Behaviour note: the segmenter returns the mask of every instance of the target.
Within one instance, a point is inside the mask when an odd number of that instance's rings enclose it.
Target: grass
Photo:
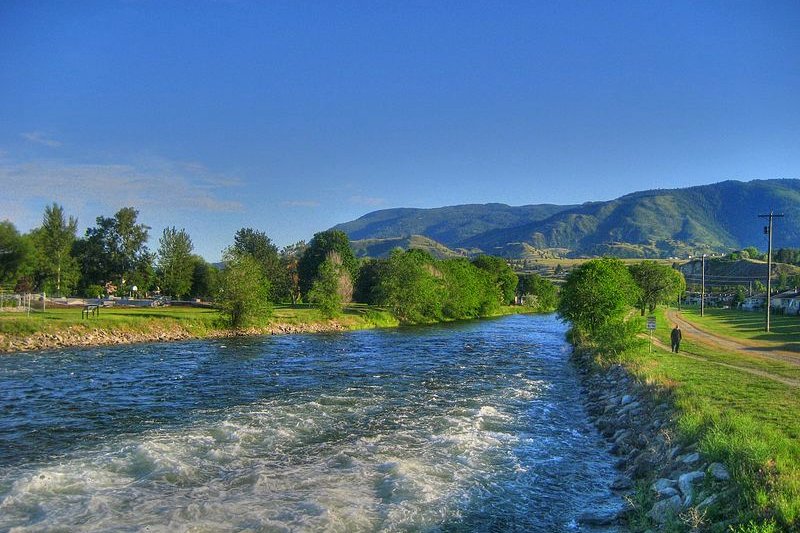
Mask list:
[[[622,355],[623,363],[644,382],[651,383],[668,392],[676,409],[676,426],[679,434],[686,442],[698,442],[701,450],[710,460],[722,462],[727,465],[740,490],[724,505],[721,518],[733,518],[724,514],[736,511],[741,521],[768,526],[773,519],[784,528],[794,530],[800,528],[800,419],[796,415],[800,410],[800,389],[763,377],[682,356],[654,346],[652,354],[646,347]],[[697,348],[687,338],[682,345],[710,359],[744,365],[761,365],[766,368],[773,363],[758,361],[741,354]],[[656,336],[668,341],[669,329],[662,310],[658,315]],[[795,375],[796,370],[781,367],[783,373]],[[693,321],[695,316],[683,315]]]
[[[800,316],[786,316],[772,313],[770,321],[770,333],[764,332],[765,322],[765,312],[751,312],[733,309],[706,308],[703,318],[699,313],[699,306],[680,309],[685,318],[698,325],[700,328],[716,334],[731,337],[741,341],[772,345],[777,349],[800,352]]]
[[[98,316],[87,319],[81,319],[81,307],[71,309],[51,309],[44,312],[33,310],[30,316],[21,312],[0,312],[0,333],[13,336],[30,335],[38,332],[53,333],[72,327],[91,328],[121,328],[136,331],[144,331],[156,322],[182,326],[198,333],[217,327],[219,320],[219,314],[216,310],[200,308],[180,307],[138,308],[102,308]]]
[[[681,352],[711,360],[717,362],[770,373],[786,378],[800,381],[800,366],[754,354],[750,352],[742,351],[731,352],[694,340],[691,334],[684,331],[683,339],[680,345]],[[672,324],[667,322],[662,310],[656,314],[657,320],[657,329],[653,335],[665,345],[670,346],[670,331]],[[684,309],[682,313],[685,319],[697,325],[703,329],[724,335],[721,331],[714,331],[711,327],[707,328]]]

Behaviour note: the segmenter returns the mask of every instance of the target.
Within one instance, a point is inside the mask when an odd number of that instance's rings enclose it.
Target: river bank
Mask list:
[[[325,333],[399,326],[400,322],[385,310],[364,305],[351,305],[341,316],[331,319],[323,318],[314,308],[307,306],[277,306],[269,321],[263,325],[234,330],[221,326],[221,316],[213,309],[169,308],[150,309],[146,308],[104,310],[101,318],[77,320],[73,309],[68,316],[63,310],[49,311],[46,316],[38,315],[31,318],[13,317],[13,323],[6,317],[0,320],[0,353],[27,352],[62,348],[119,345],[153,342],[171,342],[193,339],[310,333]],[[511,314],[526,314],[532,312],[528,307],[505,306],[496,314],[486,318]]]
[[[731,508],[736,490],[726,466],[704,457],[697,442],[680,438],[676,426],[674,399],[668,390],[640,381],[624,366],[617,363],[601,365],[591,351],[576,348],[572,358],[585,388],[585,401],[589,416],[618,459],[616,465],[619,473],[611,488],[624,493],[629,506],[621,513],[612,517],[596,517],[590,514],[584,519],[589,523],[603,519],[627,527],[632,531],[654,531],[695,530],[724,531],[734,522],[729,518],[737,515],[737,509]]]

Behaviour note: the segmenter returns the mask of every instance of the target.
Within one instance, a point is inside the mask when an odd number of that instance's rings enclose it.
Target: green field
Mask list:
[[[689,442],[697,441],[708,459],[723,462],[728,466],[740,489],[739,494],[731,495],[717,512],[723,515],[734,513],[745,519],[767,524],[774,519],[782,527],[793,530],[800,528],[800,416],[800,388],[765,377],[715,364],[719,362],[767,371],[779,376],[800,377],[798,369],[787,363],[765,361],[740,353],[732,353],[699,345],[686,338],[681,346],[690,355],[702,356],[710,361],[698,360],[655,346],[650,354],[646,345],[622,356],[624,364],[644,382],[656,385],[670,397],[676,409],[676,425],[679,437]],[[734,323],[715,313],[704,318],[702,327],[731,328]],[[656,337],[668,343],[670,327],[661,309],[658,314]],[[742,330],[734,330],[735,335],[747,336],[749,322],[742,317]],[[690,314],[685,316],[693,322],[695,317]]]
[[[700,318],[699,307],[689,307],[681,310],[685,318],[707,331],[745,341],[753,341],[760,344],[767,343],[774,344],[777,349],[800,352],[800,316],[788,316],[772,313],[770,323],[770,333],[765,332],[765,312],[751,312],[732,309],[708,308],[704,310],[704,316]]]

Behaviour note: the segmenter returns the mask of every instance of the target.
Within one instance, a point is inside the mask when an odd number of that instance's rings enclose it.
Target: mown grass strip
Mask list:
[[[655,346],[651,354],[646,347],[624,354],[622,358],[627,367],[642,380],[671,392],[677,415],[676,424],[680,436],[688,441],[697,441],[703,453],[711,460],[726,463],[741,490],[740,494],[729,497],[741,499],[741,519],[755,519],[767,524],[772,517],[785,528],[794,530],[800,526],[800,417],[800,389],[766,378],[675,354]],[[660,339],[668,340],[670,326],[666,322],[661,310],[656,334]],[[740,354],[718,352],[716,356],[720,360],[740,363],[748,359]]]

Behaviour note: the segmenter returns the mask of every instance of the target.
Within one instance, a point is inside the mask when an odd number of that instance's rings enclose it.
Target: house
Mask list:
[[[771,298],[771,310],[788,315],[794,315],[798,314],[798,305],[800,302],[800,291],[794,289],[777,294]]]
[[[760,310],[764,308],[766,301],[766,295],[756,295],[747,298],[742,302],[741,307],[742,310],[751,311]]]

